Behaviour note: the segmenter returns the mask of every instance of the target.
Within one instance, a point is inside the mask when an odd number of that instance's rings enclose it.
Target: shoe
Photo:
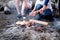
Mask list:
[[[20,13],[17,17],[18,19],[22,18],[22,15]]]

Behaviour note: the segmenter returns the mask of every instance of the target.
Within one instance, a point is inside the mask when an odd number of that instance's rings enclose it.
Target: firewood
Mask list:
[[[46,26],[48,25],[48,22],[41,21],[37,20],[30,19],[29,21],[20,21],[16,22],[17,26],[18,24],[23,25],[29,25],[31,22],[33,26],[34,23],[36,23]]]
[[[48,25],[48,22],[41,21],[37,20],[30,19],[31,22],[35,21],[33,22],[44,25]]]
[[[18,21],[17,20],[16,25],[25,25],[25,22],[23,21]]]

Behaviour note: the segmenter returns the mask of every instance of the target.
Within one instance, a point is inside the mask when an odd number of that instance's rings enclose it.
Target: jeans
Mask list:
[[[24,16],[30,15],[28,14],[33,10],[30,8],[26,9],[24,11]],[[21,13],[21,10],[22,6],[20,6],[20,14],[16,17],[21,18],[23,17]]]
[[[35,17],[35,19],[39,20],[42,19],[46,18],[50,20],[51,19],[53,18],[52,13],[53,12],[49,9],[47,9],[43,11],[44,12],[40,14],[39,12]],[[39,4],[37,4],[36,9],[36,11],[42,8],[43,6]]]
[[[29,13],[33,10],[31,9],[25,9],[24,11],[25,15],[29,15]]]

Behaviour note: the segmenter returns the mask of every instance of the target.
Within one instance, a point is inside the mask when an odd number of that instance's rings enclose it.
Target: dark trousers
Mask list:
[[[43,18],[48,19],[52,19],[53,18],[52,11],[49,9],[47,9],[43,11],[44,12],[40,14],[39,12],[35,17],[35,19],[40,20],[41,19],[45,19]],[[43,6],[39,4],[36,6],[36,11],[41,9]]]

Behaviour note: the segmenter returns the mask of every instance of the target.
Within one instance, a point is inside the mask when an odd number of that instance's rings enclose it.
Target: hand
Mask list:
[[[28,15],[31,16],[35,16],[36,15],[36,11],[33,12],[33,11]]]
[[[43,10],[41,9],[39,10],[40,14],[43,13]]]
[[[37,12],[36,14],[36,11],[34,11],[32,16],[36,16]]]
[[[25,9],[28,9],[28,6],[25,6]]]
[[[30,14],[29,12],[29,16],[32,16],[33,14],[33,10]]]

